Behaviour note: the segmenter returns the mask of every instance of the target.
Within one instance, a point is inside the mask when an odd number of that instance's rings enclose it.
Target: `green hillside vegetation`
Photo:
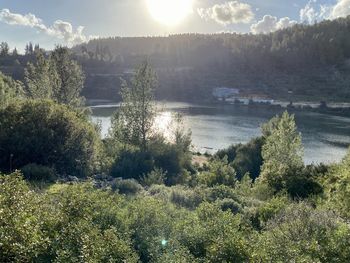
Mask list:
[[[157,88],[157,76],[147,60],[137,67],[133,78],[124,80],[120,96],[124,102],[114,115],[111,131],[105,140],[100,138],[98,126],[91,124],[89,112],[80,102],[84,101],[75,85],[56,85],[64,79],[81,80],[83,76],[81,68],[68,56],[62,56],[53,69],[59,69],[61,65],[73,65],[71,71],[61,71],[55,83],[45,80],[40,72],[45,72],[54,57],[46,58],[44,62],[28,66],[22,96],[16,96],[20,86],[9,77],[0,74],[0,86],[8,95],[0,105],[0,262],[214,262],[350,262],[350,194],[350,151],[340,164],[304,166],[303,160],[303,146],[293,116],[286,112],[262,126],[262,136],[245,145],[236,145],[208,157],[208,161],[201,165],[192,162],[191,133],[183,128],[181,116],[177,116],[169,129],[172,136],[166,138],[157,132],[152,125],[157,112],[154,103],[154,95]],[[45,89],[40,85],[32,85],[41,81],[49,83]],[[58,87],[68,87],[60,90],[58,98],[53,91]],[[71,93],[70,100],[57,99]],[[56,51],[69,52],[58,47]]]
[[[312,25],[298,25],[269,34],[217,34],[209,35],[193,34],[173,35],[166,37],[146,37],[124,38],[118,37],[92,40],[88,43],[77,46],[72,49],[75,59],[81,64],[86,77],[83,93],[88,99],[111,99],[120,100],[119,92],[122,86],[120,77],[128,78],[133,69],[147,57],[158,74],[159,78],[159,87],[156,92],[156,97],[160,99],[179,100],[194,100],[201,101],[210,99],[213,88],[223,86],[237,88],[241,90],[242,95],[249,96],[254,95],[291,101],[334,101],[349,102],[350,98],[349,88],[350,28],[350,17],[329,21],[325,21]],[[13,76],[17,80],[24,80],[24,69],[28,62],[36,63],[36,54],[42,50],[38,45],[27,44],[25,55],[18,55],[17,51],[11,52],[9,47],[4,42],[0,58],[0,71]]]

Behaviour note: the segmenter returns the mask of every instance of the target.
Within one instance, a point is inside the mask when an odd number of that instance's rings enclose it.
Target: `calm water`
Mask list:
[[[206,152],[212,153],[233,144],[244,143],[257,136],[261,135],[260,126],[278,113],[278,112],[266,109],[258,110],[252,108],[242,107],[236,107],[228,105],[224,106],[211,106],[182,103],[167,102],[161,104],[162,113],[157,117],[156,124],[159,130],[165,133],[174,113],[179,112],[184,116],[184,126],[192,130],[192,143],[195,151]],[[302,112],[296,114],[296,121],[299,129],[302,135],[305,149],[305,163],[328,163],[341,160],[346,153],[347,149],[346,145],[350,145],[350,118],[313,113]],[[93,121],[102,123],[102,134],[106,135],[110,126],[110,117],[118,105],[105,104],[92,107],[93,115]]]

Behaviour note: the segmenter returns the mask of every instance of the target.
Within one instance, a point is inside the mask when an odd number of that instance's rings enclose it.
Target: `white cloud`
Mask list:
[[[232,1],[221,4],[217,4],[209,8],[199,8],[198,13],[201,18],[208,20],[213,20],[220,24],[225,25],[241,23],[247,23],[251,22],[254,17],[254,12],[253,14],[252,8],[249,4],[243,3],[236,1]]]
[[[310,0],[304,8],[300,10],[300,20],[307,23],[312,24],[318,21],[325,20],[323,19],[328,19],[332,20],[337,18],[344,17],[350,15],[350,0],[337,0],[337,3],[333,5],[322,5],[318,4],[317,0]]]
[[[292,20],[288,17],[286,17],[279,19],[277,17],[269,15],[265,15],[262,20],[261,20],[256,23],[251,25],[251,32],[255,34],[257,34],[264,33],[264,34],[273,32],[282,29],[290,27],[298,23],[297,22],[297,21]]]
[[[318,12],[316,10],[313,4],[317,2],[314,0],[310,0],[306,5],[305,7],[300,10],[300,19],[302,22],[313,23],[317,20],[318,16]]]
[[[332,6],[326,5],[319,5],[317,4],[317,0],[310,0],[306,5],[305,7],[300,10],[300,18],[301,22],[302,22],[310,24],[314,24],[315,22],[323,20],[329,18],[331,12],[333,8]]]
[[[87,41],[93,37],[87,36],[83,33],[84,27],[78,26],[75,30],[71,24],[71,23],[59,20],[55,21],[53,25],[48,27],[43,22],[40,18],[38,18],[33,14],[27,14],[23,15],[21,14],[11,13],[9,9],[2,9],[0,12],[0,21],[5,23],[11,25],[25,26],[37,29],[40,32],[42,32],[50,36],[62,39],[68,44],[78,44]]]
[[[337,4],[335,4],[332,8],[331,12],[329,16],[329,19],[335,19],[341,17],[345,17],[349,15],[350,15],[350,0],[338,0]]]

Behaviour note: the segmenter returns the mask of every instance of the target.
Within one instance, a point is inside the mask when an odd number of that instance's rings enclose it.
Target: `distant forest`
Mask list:
[[[195,34],[172,35],[167,37],[140,37],[126,38],[118,37],[92,40],[88,43],[72,47],[74,57],[82,65],[86,78],[83,94],[89,99],[119,99],[120,78],[127,78],[133,74],[132,69],[147,57],[159,75],[159,88],[156,95],[160,99],[196,101],[210,100],[213,88],[223,86],[240,89],[242,94],[249,97],[254,95],[293,101],[301,100],[316,101],[335,101],[350,102],[350,17],[331,21],[325,21],[312,25],[298,25],[266,35],[238,34],[225,33],[209,35]],[[30,45],[26,46],[26,55],[19,55],[16,51],[12,53],[7,45],[3,42],[0,48],[0,71],[10,75],[19,80],[23,79],[23,69],[29,61],[35,60],[35,50],[41,48]]]

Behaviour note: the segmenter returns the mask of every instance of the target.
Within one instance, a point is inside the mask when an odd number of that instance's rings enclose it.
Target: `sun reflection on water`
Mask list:
[[[154,127],[157,131],[158,133],[163,134],[164,137],[169,140],[171,139],[171,126],[173,122],[173,113],[169,111],[164,111],[157,115],[154,122]]]

